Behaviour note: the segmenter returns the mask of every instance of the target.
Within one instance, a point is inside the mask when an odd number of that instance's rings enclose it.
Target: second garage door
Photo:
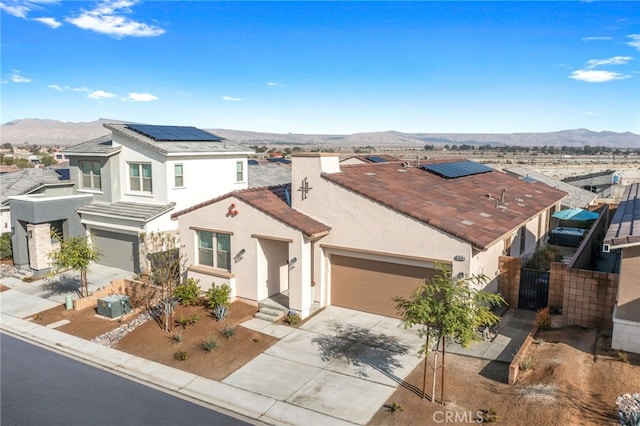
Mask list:
[[[331,304],[352,309],[393,317],[399,317],[392,299],[398,296],[407,297],[425,278],[430,279],[438,272],[434,269],[403,265],[344,256],[333,255],[331,262]]]
[[[138,271],[139,260],[137,262],[138,250],[138,236],[134,235],[118,233],[109,231],[94,229],[91,231],[95,238],[95,244],[101,252],[101,256],[97,261],[99,264],[134,272]]]

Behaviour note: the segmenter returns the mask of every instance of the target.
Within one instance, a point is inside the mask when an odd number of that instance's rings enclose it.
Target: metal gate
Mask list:
[[[535,311],[548,305],[548,297],[550,272],[546,271],[522,268],[520,275],[520,283],[518,305],[518,309],[533,310]]]

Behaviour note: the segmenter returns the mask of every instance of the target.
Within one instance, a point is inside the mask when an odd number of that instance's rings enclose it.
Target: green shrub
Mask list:
[[[497,413],[495,409],[494,408],[490,408],[487,410],[479,410],[482,414],[482,423],[493,423],[497,422]]]
[[[200,343],[200,347],[206,351],[211,352],[218,348],[217,347],[218,343],[216,339],[212,337],[208,337],[210,338],[205,339]]]
[[[185,316],[181,314],[179,318],[175,321],[177,325],[182,326],[183,329],[185,329],[187,325],[192,325],[198,322],[200,318],[197,314],[192,315],[188,317],[185,317]]]
[[[11,234],[9,233],[5,233],[0,235],[0,259],[12,259],[13,255],[12,251],[12,247]]]
[[[530,369],[532,365],[532,358],[530,354],[527,358],[522,359],[519,363],[519,369],[522,371],[526,371]]]
[[[391,413],[401,412],[403,410],[402,406],[398,403],[397,402],[393,402],[387,405],[386,406],[387,410]]]
[[[236,327],[232,326],[226,326],[221,330],[221,334],[228,340],[235,335],[237,330]]]
[[[229,306],[229,302],[231,291],[231,287],[227,284],[222,284],[218,286],[214,283],[208,291],[207,291],[206,295],[209,302],[209,307],[214,308],[219,305],[222,306]]]
[[[176,351],[173,356],[175,360],[184,361],[186,361],[188,358],[188,353],[185,351]]]
[[[200,281],[192,278],[189,278],[182,283],[176,286],[174,290],[174,297],[183,305],[197,305],[199,300],[201,289],[198,283]]]
[[[298,324],[301,320],[301,318],[299,314],[293,311],[290,311],[287,316],[286,318],[286,322],[290,325],[294,325]]]
[[[532,256],[524,260],[522,267],[530,269],[535,269],[549,271],[551,266],[552,262],[562,262],[562,255],[559,249],[553,245],[549,245],[541,248],[535,251]]]
[[[176,343],[181,343],[184,339],[182,334],[178,333],[171,335],[171,339]]]

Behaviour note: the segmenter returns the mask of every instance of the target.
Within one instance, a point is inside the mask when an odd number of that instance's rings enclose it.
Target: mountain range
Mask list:
[[[590,146],[600,146],[618,148],[640,148],[640,135],[629,132],[620,133],[607,131],[598,132],[585,129],[566,130],[542,133],[479,134],[457,133],[406,133],[395,131],[356,133],[348,135],[306,134],[282,134],[223,129],[206,129],[224,138],[246,145],[312,145],[332,147],[401,147],[414,148],[426,145],[455,145],[530,146],[567,146],[571,147]],[[77,144],[109,133],[103,123],[124,123],[120,120],[102,119],[89,122],[64,122],[53,120],[28,118],[16,120],[3,124],[0,128],[0,143],[43,145],[65,146]]]

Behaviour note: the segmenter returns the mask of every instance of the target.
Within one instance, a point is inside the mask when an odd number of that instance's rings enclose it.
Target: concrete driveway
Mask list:
[[[421,360],[417,355],[421,342],[414,330],[405,330],[397,319],[330,306],[298,328],[274,325],[258,320],[251,320],[243,326],[283,337],[276,344],[225,379],[223,383],[280,401],[263,415],[264,421],[287,422],[282,413],[297,407],[300,414],[316,412],[333,417],[338,425],[344,422],[365,424],[386,401],[396,388]],[[313,418],[298,418],[299,424],[314,424]],[[327,421],[327,417],[320,420],[324,425]]]

